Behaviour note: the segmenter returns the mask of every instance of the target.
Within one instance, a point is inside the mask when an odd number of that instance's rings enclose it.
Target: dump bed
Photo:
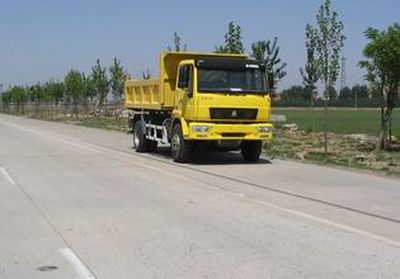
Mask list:
[[[129,109],[142,110],[168,110],[172,111],[174,107],[176,82],[178,65],[183,60],[214,56],[221,57],[227,57],[246,58],[246,55],[232,54],[210,53],[173,52],[162,52],[160,56],[159,67],[159,79],[141,80],[127,80],[125,83],[125,107]]]
[[[162,94],[166,91],[160,90],[159,79],[153,79],[151,80],[143,80],[141,81],[129,80],[125,82],[125,107],[128,108],[142,110],[172,110],[173,104],[173,94]]]

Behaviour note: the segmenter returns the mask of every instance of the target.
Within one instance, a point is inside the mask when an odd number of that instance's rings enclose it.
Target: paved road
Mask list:
[[[270,162],[265,160],[257,164],[243,164],[237,154],[200,154],[193,164],[181,165],[174,164],[163,149],[156,154],[137,155],[130,148],[130,135],[75,126],[0,115],[0,278],[400,278],[400,181],[372,175],[277,160]]]

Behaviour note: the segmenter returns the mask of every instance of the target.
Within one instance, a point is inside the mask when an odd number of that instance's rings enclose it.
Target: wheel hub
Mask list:
[[[174,135],[171,141],[171,148],[175,151],[179,151],[180,145],[180,140],[179,135]]]

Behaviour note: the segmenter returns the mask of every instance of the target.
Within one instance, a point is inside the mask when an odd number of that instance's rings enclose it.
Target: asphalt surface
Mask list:
[[[172,162],[165,148],[154,154],[137,154],[130,147],[131,135],[76,126],[0,115],[0,278],[400,278],[400,180],[337,169],[277,160],[263,160],[256,164],[244,164],[238,154],[198,154],[193,164],[178,165]]]

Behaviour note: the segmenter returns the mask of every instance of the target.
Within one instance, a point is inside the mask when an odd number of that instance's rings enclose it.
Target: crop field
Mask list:
[[[330,108],[328,112],[328,130],[335,133],[344,134],[362,134],[377,135],[379,130],[380,122],[380,109],[352,109]],[[316,108],[312,110],[308,108],[272,108],[273,114],[285,115],[287,118],[287,123],[295,123],[303,130],[313,132],[319,132],[324,130],[324,110],[320,108]],[[392,123],[392,134],[400,138],[400,110],[395,108]]]

